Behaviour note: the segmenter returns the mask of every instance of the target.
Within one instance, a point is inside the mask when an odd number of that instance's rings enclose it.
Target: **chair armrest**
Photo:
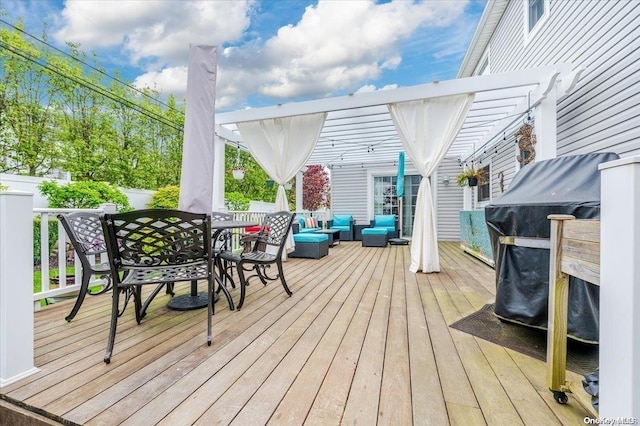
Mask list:
[[[256,244],[265,243],[267,240],[267,235],[255,233],[249,234],[242,234],[239,241],[240,245],[244,247],[243,252],[245,253],[253,250]]]
[[[295,234],[299,233],[300,226],[298,222],[297,224],[297,221],[294,221],[292,224],[292,230],[293,234]]]

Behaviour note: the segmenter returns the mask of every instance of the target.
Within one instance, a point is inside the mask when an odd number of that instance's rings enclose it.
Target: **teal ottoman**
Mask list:
[[[387,230],[384,228],[365,228],[361,230],[362,240],[362,247],[385,247],[388,241]]]
[[[294,234],[293,237],[295,244],[295,250],[287,255],[290,257],[318,259],[327,255],[329,248],[329,238],[326,234],[304,233]]]

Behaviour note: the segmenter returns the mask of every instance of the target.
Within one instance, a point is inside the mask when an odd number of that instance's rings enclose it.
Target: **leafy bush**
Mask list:
[[[8,190],[8,186],[4,185],[5,184],[0,183],[0,191],[4,191]]]
[[[250,203],[250,199],[243,194],[239,192],[230,192],[225,194],[225,204],[226,208],[230,211],[244,211],[248,210]]]
[[[96,182],[88,181],[74,182],[64,185],[59,185],[53,181],[41,183],[38,187],[41,193],[46,196],[49,202],[49,207],[54,208],[97,208],[104,203],[115,203],[118,211],[127,211],[132,210],[126,195],[116,187],[104,182]]]
[[[178,209],[180,187],[175,185],[173,186],[167,186],[159,189],[153,194],[152,199],[148,206],[149,208]]]

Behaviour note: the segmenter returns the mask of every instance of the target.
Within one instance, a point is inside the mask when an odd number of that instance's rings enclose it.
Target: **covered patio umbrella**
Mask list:
[[[187,81],[187,88],[183,153],[180,186],[179,209],[196,213],[211,213],[213,201],[214,136],[215,132],[214,123],[215,97],[217,54],[217,46],[197,45],[191,45]]]
[[[399,234],[400,238],[402,237],[403,221],[403,207],[404,185],[405,163],[405,154],[403,150],[399,154],[398,164],[398,168],[396,184],[396,195],[398,199],[399,207],[398,213],[399,219]]]

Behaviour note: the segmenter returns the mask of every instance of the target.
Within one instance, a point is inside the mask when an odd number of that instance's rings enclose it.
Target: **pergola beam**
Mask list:
[[[490,75],[479,76],[438,82],[402,88],[363,93],[351,94],[347,96],[285,104],[269,107],[240,110],[216,115],[216,122],[222,125],[226,124],[323,112],[328,112],[410,101],[469,93],[477,93],[539,84],[541,77],[557,72],[570,73],[570,67],[564,63],[540,68]]]

